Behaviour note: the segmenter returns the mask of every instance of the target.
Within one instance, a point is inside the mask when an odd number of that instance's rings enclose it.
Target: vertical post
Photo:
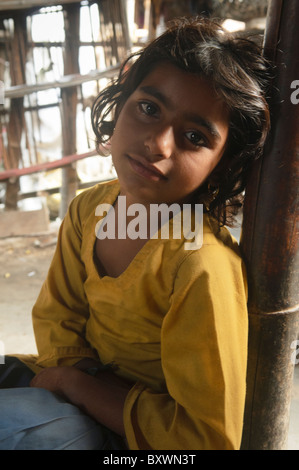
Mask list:
[[[10,45],[10,51],[9,56],[11,80],[12,85],[20,85],[26,83],[25,66],[26,62],[27,46],[26,15],[22,12],[15,15],[14,20],[14,29],[13,38]],[[18,168],[19,164],[22,158],[21,140],[24,129],[25,120],[24,113],[23,98],[17,98],[11,100],[9,116],[9,121],[7,130],[8,144],[8,154],[9,168]],[[18,178],[9,180],[6,185],[5,206],[5,210],[17,210],[18,194],[20,187]]]
[[[241,246],[248,270],[249,292],[249,351],[247,381],[247,393],[242,448],[248,450],[282,450],[287,448],[289,417],[294,366],[291,360],[292,354],[291,343],[297,339],[299,323],[299,213],[299,104],[292,103],[292,82],[299,79],[299,58],[298,54],[299,34],[299,0],[271,0],[269,5],[264,48],[265,55],[276,64],[276,73],[271,100],[272,122],[272,131],[263,159],[257,164],[252,174],[246,193],[244,212],[243,233],[241,239]]]
[[[80,12],[80,3],[75,4],[64,5],[65,25],[65,39],[64,62],[64,75],[79,73],[79,64],[78,60],[79,52],[79,34]],[[75,154],[77,150],[77,134],[76,130],[77,108],[77,104],[78,100],[76,87],[70,87],[61,90],[62,103],[61,104],[62,137],[63,145],[63,155]],[[75,197],[78,186],[78,178],[75,163],[62,169],[61,201],[59,215],[63,218],[71,201]]]
[[[122,28],[124,39],[125,54],[127,55],[128,52],[131,51],[132,47],[132,43],[129,29],[128,18],[128,0],[124,1],[120,1],[119,3],[120,15],[120,19],[122,26]]]

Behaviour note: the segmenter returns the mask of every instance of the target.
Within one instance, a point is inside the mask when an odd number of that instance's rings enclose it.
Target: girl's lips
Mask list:
[[[147,163],[144,164],[128,155],[127,156],[130,164],[133,170],[139,175],[146,178],[151,180],[156,181],[166,180],[167,178],[158,170],[151,165]]]

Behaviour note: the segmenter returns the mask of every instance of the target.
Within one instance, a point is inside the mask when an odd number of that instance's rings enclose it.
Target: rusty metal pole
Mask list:
[[[251,176],[246,195],[241,245],[248,269],[249,285],[249,352],[247,382],[247,395],[242,446],[243,450],[282,450],[287,448],[289,417],[294,368],[291,345],[297,338],[299,325],[299,120],[299,105],[294,98],[294,82],[299,80],[299,0],[271,0],[269,6],[264,48],[265,55],[274,61],[277,67],[271,102],[272,118],[272,131],[263,159],[257,164]]]

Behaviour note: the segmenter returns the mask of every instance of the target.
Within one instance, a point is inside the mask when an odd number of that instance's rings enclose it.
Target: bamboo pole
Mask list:
[[[79,64],[78,60],[79,54],[79,35],[80,13],[80,4],[64,5],[65,25],[65,40],[64,63],[64,74],[79,73]],[[78,99],[77,94],[77,87],[71,87],[60,90],[62,99],[61,103],[63,155],[67,155],[76,153],[77,147],[77,134],[76,130],[77,108]],[[78,186],[78,179],[75,162],[71,165],[62,168],[62,178],[61,195],[60,212],[59,214],[61,219],[65,216],[70,202],[75,197]]]
[[[299,217],[298,213],[299,201],[299,118],[298,107],[291,100],[291,83],[299,77],[299,61],[297,49],[299,42],[299,0],[270,0],[265,37],[265,53],[277,66],[271,102],[272,114],[272,132],[263,159],[255,166],[246,194],[241,245],[247,265],[249,286],[249,351],[247,381],[247,394],[242,449],[251,450],[282,450],[287,448],[290,408],[294,366],[291,359],[293,351],[290,347],[297,337],[299,325]]]

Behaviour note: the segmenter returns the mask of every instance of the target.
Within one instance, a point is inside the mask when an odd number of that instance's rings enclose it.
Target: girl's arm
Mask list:
[[[161,333],[161,361],[166,383],[166,390],[161,393],[150,389],[141,383],[137,383],[130,391],[125,404],[124,417],[127,441],[131,449],[230,450],[239,448],[241,442],[246,385],[248,321],[247,314],[246,283],[241,258],[231,248],[212,243],[193,253],[181,264],[176,276],[170,308],[163,321]]]
[[[80,197],[74,199],[60,228],[56,249],[46,280],[42,287],[40,294],[33,308],[32,315],[35,336],[39,357],[36,365],[43,367],[50,367],[60,365],[72,365],[83,358],[98,359],[85,339],[85,329],[87,320],[89,316],[89,308],[84,289],[84,282],[86,278],[85,266],[81,258],[81,249],[82,237],[79,205],[81,201]]]
[[[34,377],[31,383],[32,387],[44,388],[62,396],[71,403],[79,407],[82,411],[90,416],[97,421],[121,436],[125,437],[123,414],[124,404],[131,385],[120,379],[110,372],[101,372],[95,377],[89,375],[73,367],[54,367],[52,368],[47,368]]]

